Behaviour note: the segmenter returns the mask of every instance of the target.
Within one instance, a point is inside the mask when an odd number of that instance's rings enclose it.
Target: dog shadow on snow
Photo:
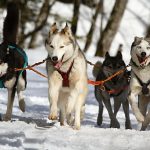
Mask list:
[[[48,116],[49,108],[47,106],[37,105],[33,105],[31,106],[27,106],[26,109],[25,114],[21,115],[23,116],[19,115],[12,115],[12,117],[11,122],[20,121],[22,121],[28,124],[32,123],[33,125],[34,123],[37,128],[39,127],[48,128],[53,127],[56,122],[51,122],[47,121],[46,117]],[[3,118],[4,114],[0,114],[0,121],[2,121],[2,116]],[[26,113],[28,116],[28,112],[29,114],[32,113],[31,117],[27,116],[29,117],[26,117]]]

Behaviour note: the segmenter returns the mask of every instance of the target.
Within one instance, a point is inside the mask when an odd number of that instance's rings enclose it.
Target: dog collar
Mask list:
[[[143,83],[141,79],[134,73],[136,72],[133,72],[139,82],[142,87],[142,92],[145,96],[146,95],[149,93],[148,85],[150,84],[150,80],[149,79],[147,83]]]

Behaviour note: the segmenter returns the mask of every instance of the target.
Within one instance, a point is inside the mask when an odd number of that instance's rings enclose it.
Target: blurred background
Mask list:
[[[23,47],[28,49],[35,50],[40,48],[40,46],[42,50],[44,47],[44,41],[48,33],[50,26],[55,22],[57,22],[58,26],[63,27],[66,21],[68,22],[71,28],[74,35],[75,35],[81,49],[85,52],[87,57],[101,56],[102,57],[105,55],[106,51],[109,51],[111,55],[115,55],[116,51],[121,43],[123,46],[123,55],[126,62],[128,62],[130,57],[130,47],[133,41],[135,36],[142,36],[146,37],[150,36],[150,0],[14,0],[19,6],[21,11],[20,24],[19,44]],[[4,18],[6,15],[6,5],[9,0],[0,0],[0,39],[2,39],[2,26]]]

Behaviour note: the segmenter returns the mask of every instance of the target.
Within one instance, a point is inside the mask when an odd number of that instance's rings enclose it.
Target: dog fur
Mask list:
[[[48,56],[51,58],[47,63],[48,80],[49,88],[49,93],[50,110],[49,119],[53,120],[57,119],[57,113],[59,108],[59,120],[61,125],[65,125],[64,124],[66,118],[69,125],[74,125],[75,130],[76,129],[80,129],[80,121],[83,117],[86,97],[88,91],[87,80],[86,63],[85,58],[74,38],[71,31],[70,27],[66,24],[65,28],[64,28],[60,31],[58,31],[56,24],[55,22],[51,27],[48,37],[46,40],[45,45],[48,52]],[[71,68],[68,79],[69,81],[69,86],[64,88],[63,83],[63,78],[61,74],[60,75],[60,71],[64,73],[68,71],[69,69],[70,68]]]
[[[128,79],[129,75],[127,71],[124,72],[111,80],[103,84],[104,89],[102,91],[102,87],[99,86],[95,86],[95,96],[98,102],[99,106],[99,110],[97,120],[97,124],[100,126],[102,124],[103,118],[103,104],[104,104],[108,112],[110,119],[110,127],[113,128],[120,128],[120,125],[116,117],[118,111],[122,103],[126,119],[125,125],[126,129],[131,129],[131,126],[129,112],[129,104],[127,99],[128,93],[128,86],[129,84]],[[118,51],[117,55],[113,57],[109,55],[108,51],[105,56],[105,59],[102,65],[101,65],[98,63],[100,67],[99,70],[98,74],[95,72],[94,74],[97,74],[96,79],[96,81],[100,81],[105,79],[120,70],[125,69],[125,64],[122,58],[122,55],[120,51]],[[113,112],[110,100],[111,97],[113,97],[114,101],[114,112]],[[116,92],[111,94],[111,93],[107,92],[110,90],[116,90]],[[95,66],[94,70],[97,68]]]
[[[148,83],[150,80],[150,39],[145,38],[135,37],[133,44],[132,42],[131,51],[131,68],[132,70],[131,75],[130,88],[129,99],[133,113],[134,113],[136,118],[139,123],[142,123],[142,127],[141,130],[145,130],[150,121],[150,112],[149,110],[147,114],[147,108],[150,101],[150,84]],[[138,105],[139,103],[139,107]]]
[[[7,121],[11,119],[13,103],[15,95],[16,90],[17,91],[19,102],[19,106],[20,108],[24,113],[25,109],[25,104],[23,94],[23,90],[25,90],[26,84],[26,71],[23,71],[22,75],[19,76],[19,72],[15,72],[14,69],[17,68],[23,67],[24,61],[24,60],[15,50],[8,47],[10,44],[16,45],[17,41],[17,36],[19,20],[19,10],[15,3],[11,2],[10,2],[7,7],[7,15],[4,21],[3,34],[3,41],[0,45],[0,80],[3,80],[4,86],[7,88],[8,92],[8,98],[7,109],[6,113],[4,117],[4,120]]]

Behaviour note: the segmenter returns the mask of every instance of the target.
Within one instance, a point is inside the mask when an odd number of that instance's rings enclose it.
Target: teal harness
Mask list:
[[[12,45],[8,45],[8,48],[15,50],[24,58],[24,63],[23,68],[27,67],[28,63],[28,58],[25,52],[26,51],[24,51],[19,48],[18,48],[16,44]],[[3,79],[0,79],[0,88],[5,88]],[[23,70],[19,72],[19,76],[22,75],[23,71]]]

